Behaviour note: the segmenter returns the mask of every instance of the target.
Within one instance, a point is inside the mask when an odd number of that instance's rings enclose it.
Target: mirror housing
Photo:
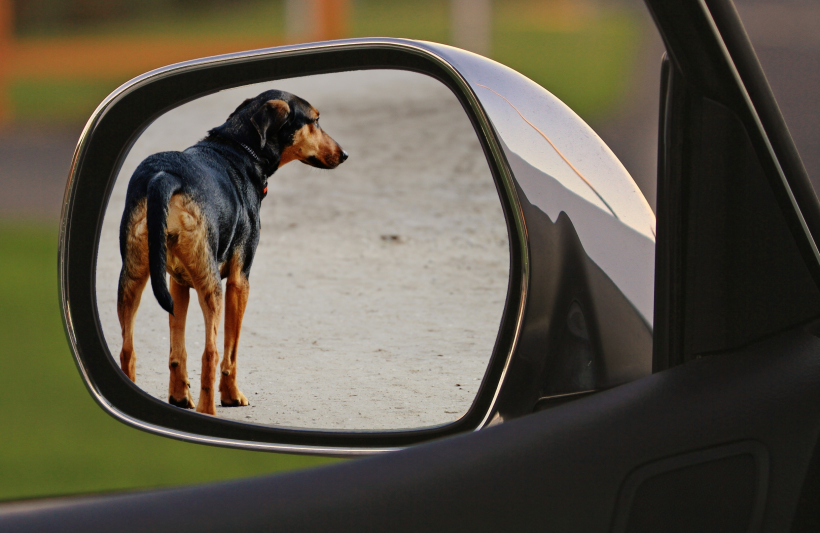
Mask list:
[[[651,374],[654,271],[654,215],[631,177],[604,143],[575,113],[547,91],[515,71],[480,56],[444,45],[399,39],[354,39],[268,49],[185,62],[149,72],[123,85],[102,102],[84,128],[73,159],[65,195],[60,230],[59,267],[60,295],[66,332],[79,370],[94,399],[112,416],[132,426],[169,437],[209,444],[295,453],[349,455],[378,453],[484,427]],[[476,397],[467,413],[451,424],[414,430],[346,432],[269,427],[210,417],[172,407],[144,393],[119,370],[103,338],[95,296],[95,271],[102,220],[117,174],[134,141],[159,116],[181,104],[224,89],[278,79],[364,69],[400,69],[426,74],[445,84],[456,95],[478,135],[501,199],[510,241],[510,273],[507,298],[493,353]]]

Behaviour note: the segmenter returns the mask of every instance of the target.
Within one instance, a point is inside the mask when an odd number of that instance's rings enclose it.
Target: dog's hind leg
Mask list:
[[[149,276],[147,241],[147,232],[145,220],[145,204],[143,203],[134,210],[124,233],[125,240],[124,245],[123,265],[120,273],[117,297],[117,311],[123,339],[120,355],[121,369],[132,381],[136,382],[136,357],[133,344],[134,324],[142,293],[147,283]]]
[[[243,393],[239,391],[236,383],[237,371],[237,351],[243,317],[248,299],[249,289],[249,282],[247,278],[241,271],[236,260],[231,265],[226,284],[225,305],[225,332],[224,347],[219,388],[222,407],[248,406],[249,402]]]
[[[208,240],[208,231],[206,222],[197,204],[193,201],[180,195],[174,195],[170,201],[167,221],[168,243],[168,254],[173,256],[172,264],[177,265],[183,269],[196,292],[204,316],[206,339],[202,358],[201,389],[196,408],[197,412],[216,415],[214,387],[219,356],[217,348],[217,333],[222,311],[222,290],[218,265],[215,262]]]
[[[170,282],[170,290],[174,303],[174,315],[169,314],[170,338],[170,348],[169,365],[170,373],[169,394],[168,403],[182,408],[191,409],[195,406],[191,394],[187,371],[187,354],[185,344],[185,332],[187,311],[190,297],[188,287],[178,283],[172,278]]]
[[[121,272],[118,294],[117,311],[122,333],[122,348],[120,354],[120,362],[121,368],[131,381],[136,382],[136,358],[133,341],[134,326],[137,310],[141,299],[141,295],[147,283],[148,275],[140,278],[134,278],[129,276],[124,268]]]
[[[220,281],[218,275],[207,283],[196,287],[200,305],[204,316],[206,338],[205,339],[205,348],[202,358],[201,381],[201,389],[196,410],[198,412],[212,415],[216,415],[214,388],[219,357],[217,349],[217,342],[218,328],[222,310],[222,294]]]

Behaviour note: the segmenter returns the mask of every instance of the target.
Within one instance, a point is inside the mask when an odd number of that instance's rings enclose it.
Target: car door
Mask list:
[[[646,0],[668,50],[661,79],[653,375],[470,434],[451,437],[392,453],[306,472],[197,487],[51,502],[21,506],[0,517],[3,530],[130,531],[228,530],[551,531],[807,531],[817,529],[820,456],[816,447],[820,420],[820,255],[815,237],[820,234],[820,205],[731,1],[697,0],[676,3]]]

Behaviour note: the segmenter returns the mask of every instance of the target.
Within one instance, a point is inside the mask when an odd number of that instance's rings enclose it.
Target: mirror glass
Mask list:
[[[227,90],[186,103],[159,117],[141,134],[124,161],[106,209],[97,259],[96,295],[100,321],[111,355],[140,388],[152,396],[219,417],[277,427],[362,431],[427,427],[454,422],[470,409],[491,358],[507,294],[510,260],[507,227],[491,171],[470,120],[454,94],[443,83],[422,74],[393,70],[370,70],[299,77]],[[173,317],[159,304],[163,294],[169,296]],[[155,266],[165,279],[149,279],[148,271]],[[132,350],[123,350],[123,337],[133,335]],[[201,390],[204,366],[205,384],[213,382],[210,392]],[[190,294],[185,314],[182,293]],[[178,154],[201,141],[206,145]],[[276,171],[264,182],[265,169]]]

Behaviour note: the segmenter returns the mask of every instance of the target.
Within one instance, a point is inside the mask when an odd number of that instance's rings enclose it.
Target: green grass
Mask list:
[[[20,122],[65,123],[77,123],[86,120],[103,99],[126,80],[86,79],[49,79],[43,80],[17,79],[11,81],[8,87],[8,96],[15,119]]]
[[[515,20],[497,24],[494,32],[492,58],[520,72],[551,92],[586,120],[598,118],[612,111],[630,88],[633,67],[641,37],[639,25],[628,11],[615,11],[593,16],[568,29],[532,27]]]
[[[629,89],[630,76],[641,38],[640,29],[633,13],[626,9],[602,9],[596,12],[564,13],[559,10],[544,10],[540,2],[495,2],[491,57],[523,74],[549,90],[587,120],[598,118],[610,112]],[[383,36],[402,37],[448,43],[450,39],[448,3],[437,0],[420,0],[412,3],[395,0],[360,0],[357,4],[356,18],[352,29],[355,36]]]
[[[0,500],[199,483],[309,467],[327,463],[329,459],[233,450],[180,442],[148,434],[126,426],[109,417],[94,402],[82,383],[65,339],[58,307],[56,227],[0,221],[0,337],[4,344],[0,389],[5,399],[0,416]]]
[[[399,0],[359,0],[356,4],[351,30],[353,37],[398,37],[446,43],[450,40],[449,17],[449,5],[447,1],[437,0],[417,0],[410,2]]]
[[[605,8],[572,14],[549,8],[550,3],[519,0],[495,2],[492,58],[517,70],[545,87],[575,110],[585,120],[594,120],[612,112],[630,88],[631,74],[642,36],[634,14],[627,8]],[[49,36],[130,36],[136,38],[148,38],[161,35],[179,37],[208,35],[218,39],[258,36],[283,37],[281,2],[269,2],[257,5],[246,5],[233,9],[222,8],[190,14],[169,13],[87,28],[33,34],[27,37],[45,38]],[[83,122],[104,97],[126,79],[101,79],[12,80],[9,99],[15,121]],[[402,37],[448,43],[450,39],[448,2],[441,0],[419,0],[412,2],[397,0],[357,0],[350,25],[351,37],[382,36]]]

